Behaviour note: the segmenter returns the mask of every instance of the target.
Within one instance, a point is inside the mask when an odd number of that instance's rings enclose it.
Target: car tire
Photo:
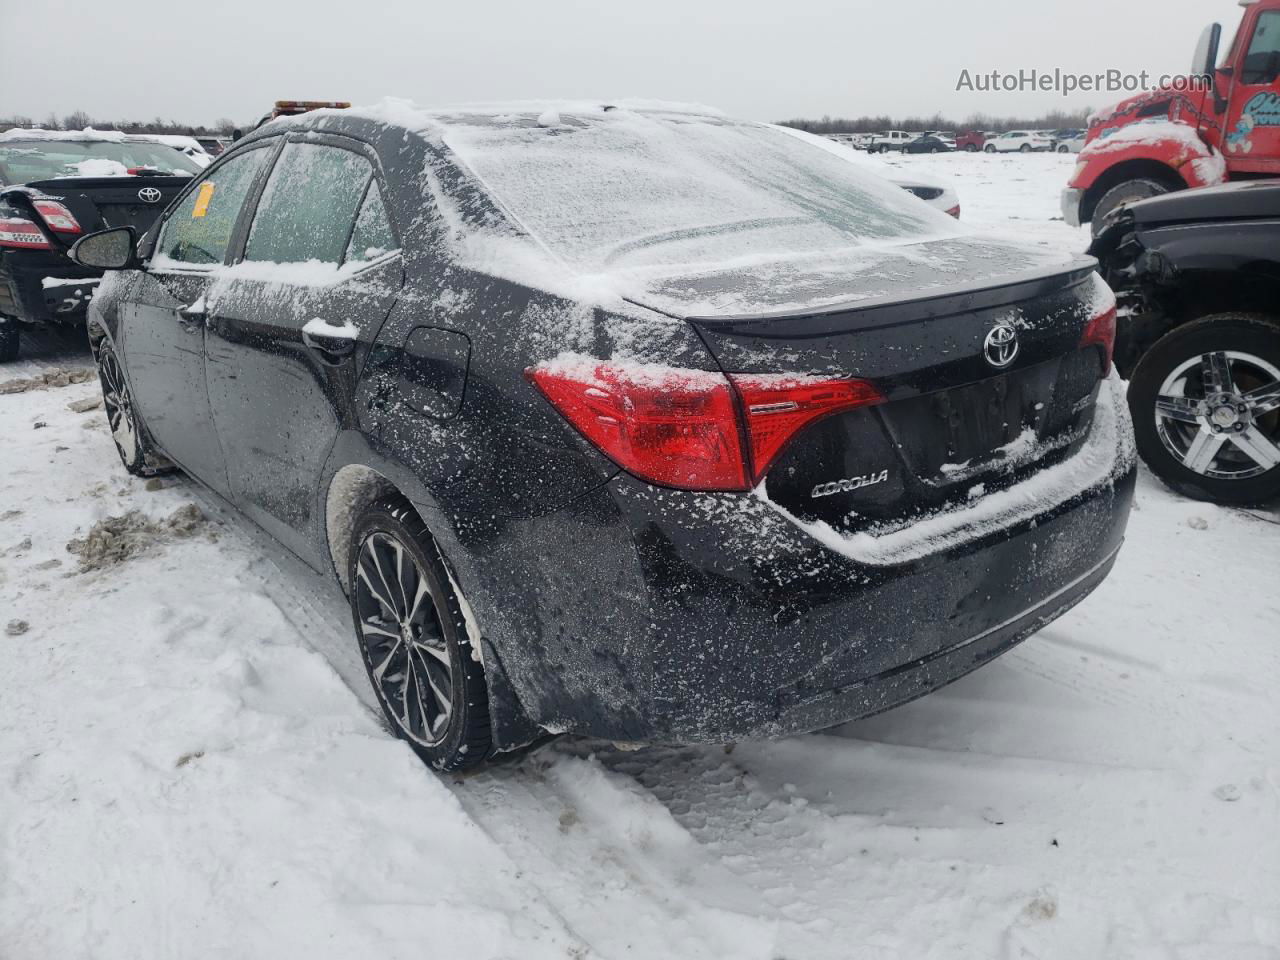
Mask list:
[[[0,363],[16,361],[19,353],[20,329],[17,321],[11,318],[0,317]]]
[[[1115,215],[1124,204],[1161,195],[1169,192],[1169,187],[1159,181],[1148,178],[1137,178],[1125,181],[1110,188],[1100,197],[1092,212],[1091,223],[1092,234],[1096,237],[1109,225]]]
[[[1173,489],[1192,498],[1234,505],[1262,504],[1280,497],[1280,318],[1244,313],[1223,313],[1204,317],[1168,332],[1143,355],[1131,377],[1128,394],[1138,452],[1153,473]],[[1229,390],[1218,388],[1229,379]]]
[[[111,347],[104,343],[97,349],[95,359],[110,431],[122,463],[128,473],[140,477],[150,477],[172,471],[172,464],[157,451],[135,409],[126,379],[119,361]]]
[[[936,154],[940,151],[936,146],[932,146],[928,149],[930,154]]]
[[[440,771],[454,771],[479,764],[491,755],[492,743],[487,687],[480,652],[474,647],[463,600],[435,541],[415,509],[403,497],[392,495],[375,501],[360,512],[355,522],[347,568],[350,602],[355,633],[374,693],[393,732],[408,743],[423,762]]]
[[[984,152],[990,154],[994,154],[997,152],[995,146],[989,144],[984,147]]]
[[[1029,144],[1023,143],[1019,148],[1019,152],[1024,153],[1030,153],[1032,149]]]
[[[1069,153],[1070,149],[1067,145],[1061,144],[1055,149],[1059,153]]]
[[[967,152],[978,152],[978,145],[971,143],[965,145],[964,150]]]

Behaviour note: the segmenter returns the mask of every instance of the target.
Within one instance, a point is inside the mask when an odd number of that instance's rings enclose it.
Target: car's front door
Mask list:
[[[184,469],[223,494],[228,488],[225,467],[209,406],[204,364],[206,297],[215,272],[223,266],[241,211],[266,163],[270,150],[265,146],[228,159],[195,182],[161,224],[151,260],[126,299],[121,302],[117,347],[124,359],[132,394],[145,426],[161,449]]]
[[[208,388],[214,418],[226,457],[233,501],[246,513],[297,554],[315,563],[318,481],[331,448],[349,418],[358,369],[403,286],[403,268],[371,151],[360,144],[334,137],[311,135],[285,144],[267,180],[247,232],[242,260],[228,270],[211,295],[207,355]]]

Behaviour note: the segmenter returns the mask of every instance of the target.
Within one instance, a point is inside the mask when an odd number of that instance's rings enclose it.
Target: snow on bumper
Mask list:
[[[1132,427],[1125,402],[1123,383],[1114,371],[1100,386],[1092,426],[1083,446],[1068,460],[1038,472],[1010,488],[977,498],[959,509],[944,510],[882,537],[864,533],[845,536],[822,521],[805,522],[763,496],[763,486],[756,492],[764,501],[827,547],[864,565],[883,566],[913,561],[981,537],[997,529],[1015,526],[1053,509],[1084,492],[1109,483],[1133,469],[1136,457]]]

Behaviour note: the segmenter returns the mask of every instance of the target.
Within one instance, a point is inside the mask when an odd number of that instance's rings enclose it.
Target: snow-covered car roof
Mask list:
[[[60,131],[37,128],[12,128],[0,133],[0,142],[15,141],[42,141],[105,142],[122,142],[131,136],[120,131],[108,130],[97,130],[89,126],[79,131]]]
[[[195,137],[182,135],[143,133],[135,136],[168,145],[179,149],[205,153],[204,147]]]
[[[1080,269],[1087,261],[1073,262],[1052,252],[975,236],[954,219],[849,161],[848,149],[826,141],[820,151],[764,123],[734,119],[702,105],[645,101],[520,102],[423,110],[405,100],[387,100],[373,107],[318,111],[275,120],[250,136],[254,139],[287,129],[370,134],[369,125],[418,134],[432,149],[421,178],[436,200],[431,213],[450,226],[444,237],[460,266],[575,299],[620,309],[623,303],[641,304],[675,315],[753,317],[915,296],[958,286],[989,285]]]

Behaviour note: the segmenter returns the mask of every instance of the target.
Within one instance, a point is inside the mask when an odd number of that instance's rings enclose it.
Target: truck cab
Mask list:
[[[1231,46],[1218,64],[1222,27],[1215,23],[1206,28],[1196,48],[1191,72],[1156,90],[1136,95],[1092,116],[1080,159],[1062,196],[1063,217],[1071,226],[1091,222],[1095,236],[1124,204],[1171,191],[1243,179],[1280,176],[1280,0],[1240,0],[1245,10]]]
[[[918,134],[899,130],[892,130],[881,133],[877,133],[868,144],[868,152],[873,153],[881,153],[893,150],[903,152],[907,144],[917,138]]]

